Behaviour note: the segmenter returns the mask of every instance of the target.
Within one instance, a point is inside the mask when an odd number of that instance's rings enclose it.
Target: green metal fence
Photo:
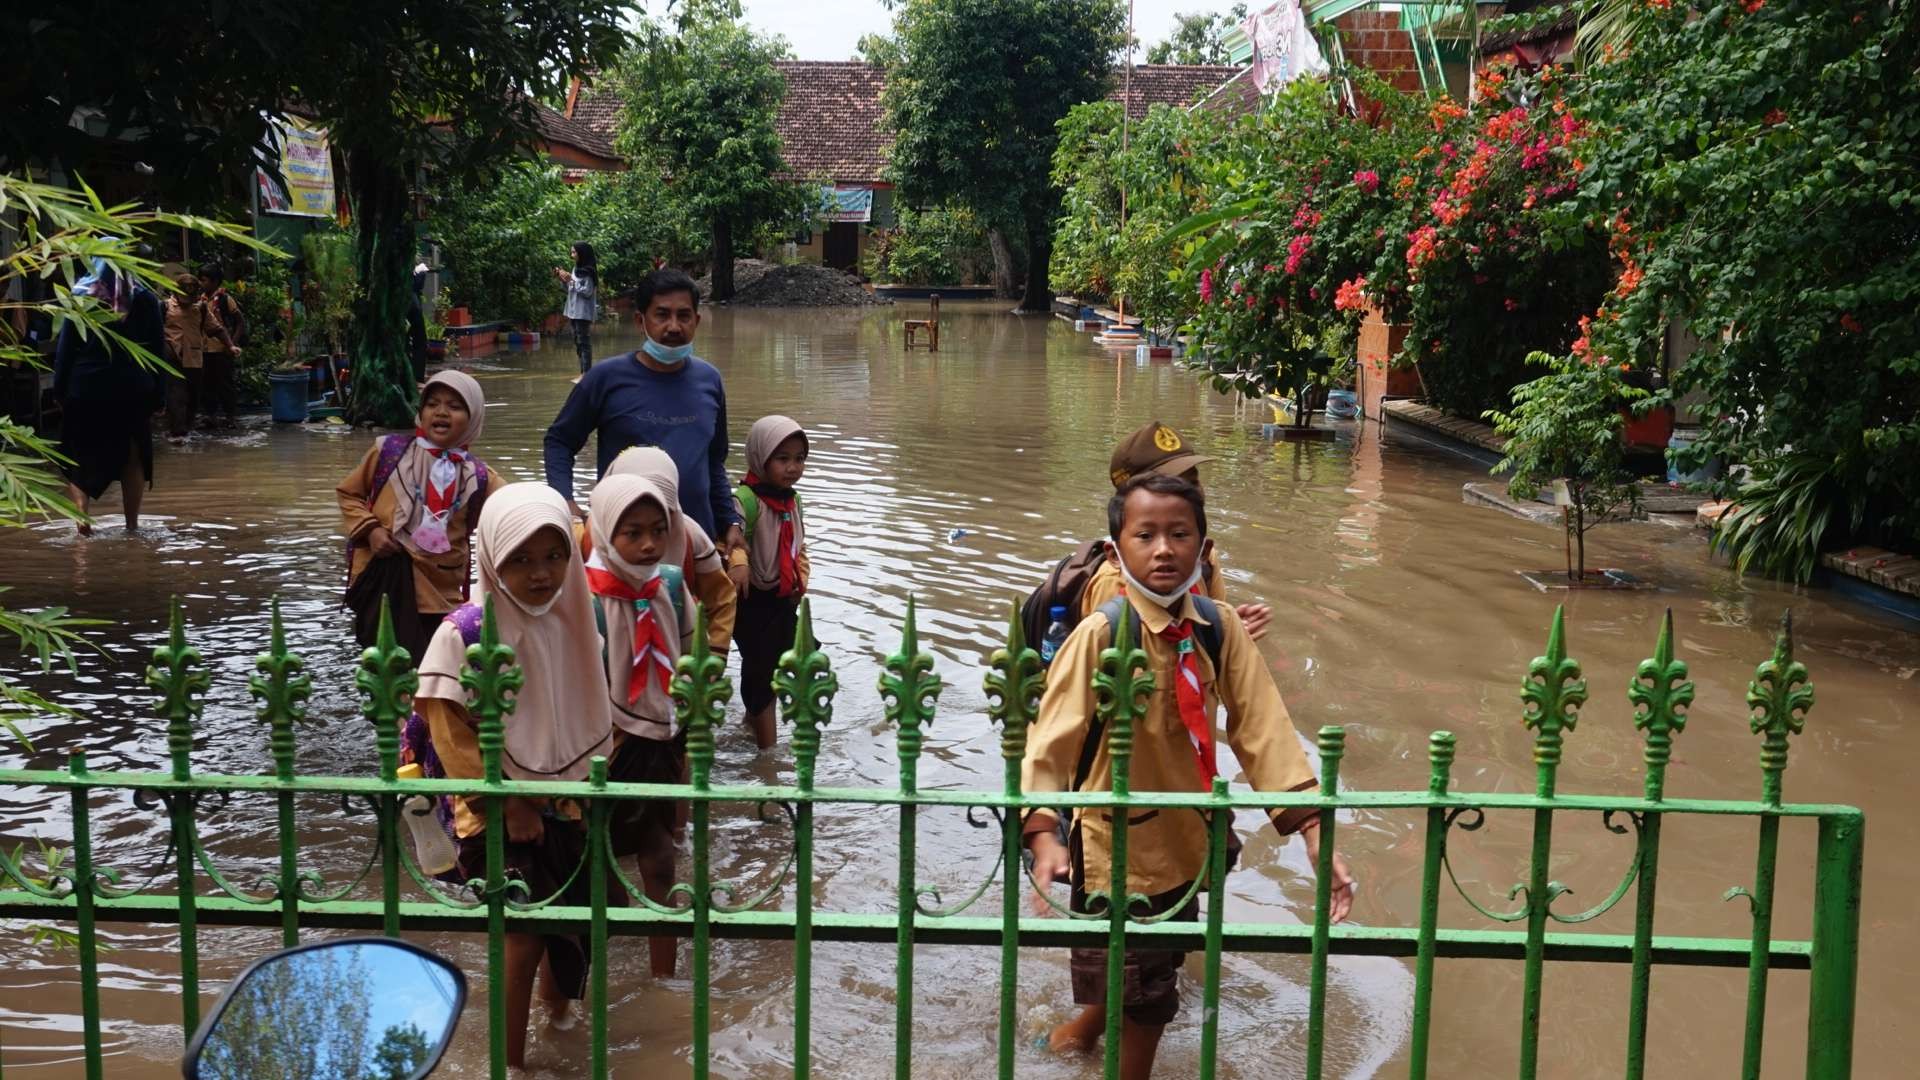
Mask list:
[[[160,695],[172,767],[166,772],[92,772],[80,752],[61,770],[0,770],[0,789],[48,785],[71,793],[71,864],[44,880],[0,852],[0,916],[75,923],[88,1077],[102,1076],[96,930],[101,921],[179,924],[184,1032],[199,1022],[198,928],[203,925],[277,925],[290,945],[303,927],[486,932],[488,936],[488,1019],[493,1076],[505,1076],[504,935],[508,930],[589,933],[595,959],[589,995],[592,1074],[607,1070],[606,951],[610,935],[690,935],[693,971],[693,1075],[708,1075],[710,962],[717,938],[791,939],[794,970],[794,1074],[810,1076],[810,964],[815,941],[896,943],[896,1076],[912,1075],[915,944],[997,946],[1001,951],[997,1075],[1015,1075],[1018,947],[1106,946],[1109,997],[1119,992],[1125,943],[1204,952],[1200,1076],[1215,1075],[1222,952],[1303,953],[1311,957],[1307,1077],[1322,1075],[1328,959],[1334,955],[1412,957],[1415,979],[1408,1075],[1427,1076],[1435,961],[1443,957],[1521,961],[1520,1076],[1536,1075],[1546,960],[1630,964],[1627,1076],[1644,1076],[1650,978],[1659,964],[1748,969],[1744,1077],[1758,1076],[1770,970],[1811,969],[1806,1076],[1829,1080],[1851,1075],[1864,818],[1857,808],[1783,803],[1789,736],[1800,731],[1814,697],[1786,622],[1747,690],[1753,732],[1761,736],[1759,802],[1667,799],[1664,773],[1695,690],[1672,650],[1672,616],[1625,689],[1645,739],[1642,795],[1562,795],[1555,786],[1564,743],[1589,695],[1579,663],[1567,656],[1561,613],[1522,684],[1522,721],[1534,732],[1534,793],[1466,794],[1451,789],[1454,736],[1433,732],[1426,791],[1341,793],[1342,728],[1318,731],[1321,779],[1317,793],[1230,793],[1222,780],[1205,793],[1130,792],[1131,725],[1142,715],[1154,679],[1126,627],[1102,658],[1096,686],[1113,764],[1113,791],[1022,797],[1019,768],[1043,683],[1036,654],[1023,643],[1017,612],[986,676],[990,716],[1001,726],[1005,776],[1001,792],[921,790],[916,766],[942,684],[919,645],[910,601],[900,651],[886,660],[879,687],[897,738],[898,790],[816,788],[815,767],[838,685],[803,607],[795,646],[775,678],[797,770],[793,787],[713,785],[714,733],[732,691],[721,659],[706,651],[704,617],[673,688],[688,735],[689,786],[610,784],[598,758],[586,783],[536,783],[502,779],[503,724],[520,677],[489,616],[466,675],[485,763],[484,780],[397,780],[400,735],[415,677],[389,635],[365,654],[357,680],[380,760],[378,777],[299,777],[294,770],[295,733],[311,683],[284,644],[276,605],[272,643],[249,684],[269,733],[274,776],[196,775],[190,764],[194,725],[210,679],[174,608],[170,644],[157,650],[147,678]],[[1204,924],[1127,918],[1131,896],[1095,915],[1023,918],[1021,882],[1009,880],[998,913],[972,913],[994,882],[1021,865],[1019,810],[1031,805],[1196,809],[1211,823]],[[413,794],[568,796],[587,800],[589,907],[561,906],[509,882],[503,870],[501,799],[487,799],[488,879],[461,892],[424,875],[401,839],[400,798]],[[1749,900],[1750,938],[1669,937],[1654,933],[1662,818],[1672,813],[1756,818],[1758,858]],[[1223,897],[1229,809],[1317,807],[1323,835],[1313,922],[1301,926],[1225,922]],[[1329,926],[1329,871],[1340,810],[1416,811],[1426,818],[1420,919],[1417,927]],[[896,807],[899,833],[897,892],[888,911],[814,912],[814,808],[827,803]],[[1459,891],[1494,927],[1458,929],[1437,924],[1444,875],[1459,890],[1447,855],[1451,829],[1478,829],[1486,811],[1532,811],[1529,877],[1509,893],[1519,907],[1494,911]],[[613,800],[653,796],[691,800],[692,877],[655,904],[611,858],[606,829]],[[1000,820],[1000,848],[995,872],[966,898],[947,907],[916,875],[916,816],[923,807],[985,808]],[[157,798],[169,814],[177,883],[170,892],[146,892],[93,857],[89,793],[122,789],[145,807]],[[1610,829],[1637,834],[1636,854],[1617,887],[1593,909],[1567,915],[1553,906],[1566,889],[1548,877],[1556,814],[1600,813]],[[715,878],[708,854],[713,803],[782,805],[794,825],[793,849],[779,880],[749,896]],[[280,847],[277,878],[248,891],[220,870],[197,835],[203,800],[261,792],[277,799]],[[375,810],[380,843],[353,883],[330,887],[298,861],[293,799],[313,792],[361,801]],[[1818,827],[1811,941],[1780,941],[1771,934],[1781,819],[1814,818]],[[1632,894],[1631,935],[1551,932],[1604,914]],[[1128,814],[1113,815],[1112,881],[1126,882]],[[1108,1010],[1105,1075],[1117,1076],[1120,1009]],[[378,867],[379,900],[354,895]]]

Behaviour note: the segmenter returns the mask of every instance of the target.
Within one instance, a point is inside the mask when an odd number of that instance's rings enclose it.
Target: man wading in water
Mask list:
[[[544,457],[547,482],[581,512],[574,499],[573,462],[590,433],[597,433],[597,476],[602,476],[619,453],[634,446],[658,446],[672,458],[679,471],[679,502],[686,516],[711,536],[719,536],[726,551],[745,545],[745,536],[733,502],[726,466],[729,449],[725,389],[719,371],[692,353],[692,341],[700,321],[697,285],[681,270],[661,269],[648,274],[637,290],[637,305],[647,337],[641,349],[594,365],[581,378],[545,435]]]

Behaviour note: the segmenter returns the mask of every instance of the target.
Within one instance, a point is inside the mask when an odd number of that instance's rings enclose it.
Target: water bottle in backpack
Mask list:
[[[1050,622],[1040,646],[1040,658],[1043,666],[1051,664],[1061,646],[1070,634],[1070,628],[1067,622],[1068,608],[1056,605],[1051,607],[1049,614]]]

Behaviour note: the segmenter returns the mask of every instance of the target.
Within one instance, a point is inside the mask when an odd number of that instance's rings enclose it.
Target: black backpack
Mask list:
[[[1216,680],[1219,676],[1223,638],[1218,605],[1210,598],[1195,593],[1192,598],[1196,612],[1207,622],[1194,626],[1194,637],[1213,665]],[[1078,791],[1087,780],[1104,733],[1104,721],[1096,712],[1089,720],[1088,732],[1076,768],[1071,790]],[[1097,610],[1116,629],[1123,618],[1132,630],[1132,637],[1137,646],[1141,637],[1140,617],[1123,596],[1110,599]]]

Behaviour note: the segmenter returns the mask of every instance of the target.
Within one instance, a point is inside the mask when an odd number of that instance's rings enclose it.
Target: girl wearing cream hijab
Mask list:
[[[670,688],[675,665],[692,640],[694,605],[680,565],[665,560],[682,519],[677,498],[648,479],[610,472],[591,492],[589,519],[593,546],[585,570],[605,635],[606,678],[615,729],[609,777],[616,782],[680,784],[686,732],[678,727]],[[664,903],[674,878],[674,800],[621,800],[610,821],[610,838],[615,856],[637,854],[644,889],[650,898]],[[677,943],[672,937],[654,937],[650,944],[652,969],[656,978],[673,976]]]
[[[543,483],[520,483],[503,486],[486,501],[477,528],[478,587],[473,602],[448,615],[427,647],[414,704],[430,731],[432,752],[445,776],[476,779],[484,775],[476,727],[460,677],[486,603],[491,600],[500,641],[512,648],[525,680],[505,723],[504,773],[510,780],[578,780],[586,778],[591,757],[612,753],[612,712],[602,687],[601,644],[584,567],[569,532],[571,513],[564,499]],[[588,905],[592,900],[586,874],[575,874],[586,847],[577,804],[513,797],[505,802],[507,874],[525,881],[528,900],[541,901],[564,891],[559,903]],[[571,1026],[570,1003],[585,996],[588,954],[584,937],[507,935],[508,1063],[524,1067],[528,1015],[535,974],[543,956],[550,962],[543,995],[556,1028]],[[471,882],[486,878],[484,802],[455,798],[451,809],[460,871]]]
[[[656,447],[633,447],[621,452],[609,466],[605,477],[630,476],[653,482],[675,510],[662,562],[680,564],[692,594],[704,606],[708,619],[708,644],[715,653],[724,657],[731,647],[739,598],[715,545],[703,528],[678,510],[678,468],[667,453]]]
[[[794,486],[804,473],[810,442],[799,424],[786,416],[761,417],[751,428],[746,443],[747,474],[735,493],[737,511],[745,525],[747,544],[731,552],[733,578],[742,599],[736,629],[741,656],[740,693],[759,748],[770,748],[775,740],[772,676],[779,657],[793,646],[799,604],[810,574],[802,509]]]

